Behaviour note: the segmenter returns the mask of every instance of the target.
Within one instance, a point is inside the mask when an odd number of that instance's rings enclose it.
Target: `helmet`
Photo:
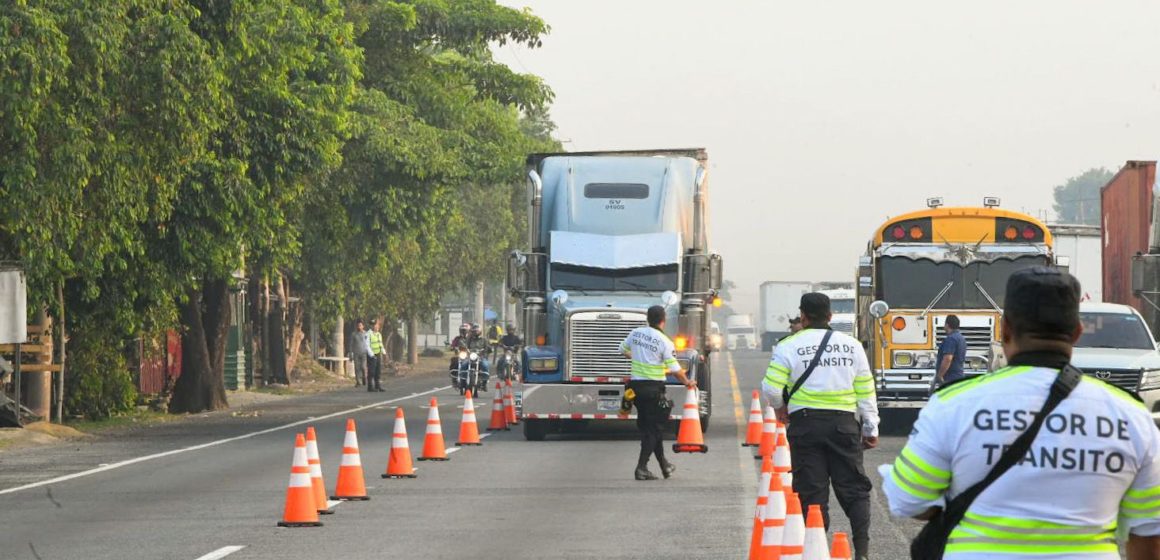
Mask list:
[[[471,331],[472,333],[477,336],[482,334],[482,327],[477,323],[470,325]]]
[[[459,330],[460,335],[467,335],[467,334],[471,327],[471,325],[467,323],[464,323],[460,325]]]

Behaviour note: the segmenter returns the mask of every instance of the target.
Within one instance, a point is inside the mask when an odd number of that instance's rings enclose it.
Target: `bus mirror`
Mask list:
[[[885,301],[877,300],[870,304],[869,309],[870,315],[876,319],[882,319],[889,313],[890,309],[889,305]]]

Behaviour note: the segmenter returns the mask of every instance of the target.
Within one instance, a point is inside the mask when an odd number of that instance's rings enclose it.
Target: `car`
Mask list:
[[[1155,421],[1160,425],[1160,347],[1142,316],[1132,307],[1120,304],[1083,302],[1080,306],[1080,317],[1085,331],[1073,350],[1072,364],[1086,374],[1118,387],[1138,394],[1143,400]]]
[[[710,333],[710,347],[716,351],[721,351],[724,345],[723,338],[719,324],[715,322],[711,322]]]

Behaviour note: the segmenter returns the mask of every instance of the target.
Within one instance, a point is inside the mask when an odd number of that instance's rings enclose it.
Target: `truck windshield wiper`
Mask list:
[[[923,313],[919,317],[925,319],[929,311],[941,300],[954,284],[954,281],[949,281],[944,287],[924,309]]]
[[[553,285],[554,289],[570,290],[574,290],[584,295],[588,295],[587,292],[587,288],[577,285],[563,284],[565,285]]]
[[[994,309],[996,311],[1001,313],[1002,311],[1001,307],[996,304],[995,300],[991,296],[983,287],[980,282],[976,281],[975,280],[974,285],[980,292],[988,301]]]
[[[647,292],[651,292],[656,291],[643,284],[636,282],[621,279],[616,282],[638,289],[643,290]]]

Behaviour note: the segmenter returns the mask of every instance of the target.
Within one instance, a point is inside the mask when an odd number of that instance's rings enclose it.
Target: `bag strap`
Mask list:
[[[1027,430],[1021,434],[1003,454],[985,478],[951,500],[944,510],[945,527],[948,532],[961,522],[972,503],[984,490],[1025,457],[1046,419],[1064,399],[1068,397],[1081,380],[1082,373],[1069,363],[1060,371],[1052,385],[1045,403]]]
[[[820,360],[826,349],[833,332],[832,330],[827,330],[824,335],[819,346],[807,368],[798,379],[790,390],[786,394],[784,400],[787,406],[792,397],[800,388],[817,367],[820,362]]]

